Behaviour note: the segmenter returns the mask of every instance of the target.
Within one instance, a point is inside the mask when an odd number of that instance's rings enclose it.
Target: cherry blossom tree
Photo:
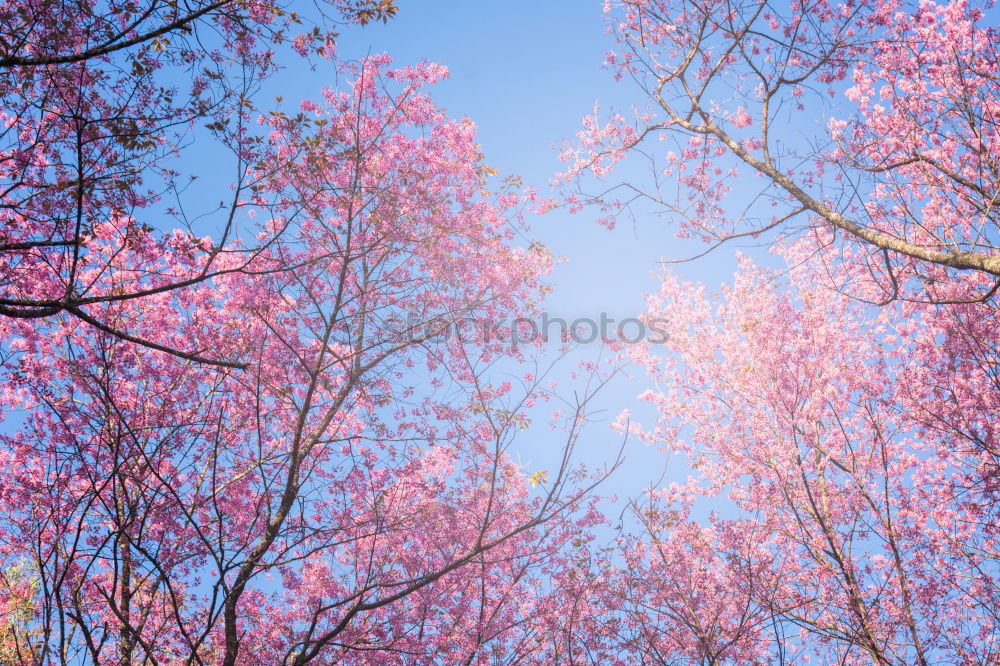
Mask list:
[[[470,120],[449,118],[427,91],[448,72],[435,64],[396,68],[385,54],[347,63],[334,53],[338,23],[388,20],[397,10],[392,0],[332,0],[299,12],[282,2],[9,2],[0,9],[0,184],[0,504],[0,659],[3,663],[366,664],[548,664],[995,663],[999,648],[1000,334],[997,229],[997,37],[982,7],[964,2],[767,3],[706,0],[612,0],[606,3],[617,45],[607,61],[647,102],[629,116],[596,112],[564,155],[571,207],[596,206],[610,227],[620,215],[660,214],[712,250],[731,241],[760,238],[782,256],[784,269],[764,269],[743,258],[738,276],[717,295],[665,272],[646,312],[667,335],[582,363],[589,377],[543,445],[562,451],[553,469],[524,468],[510,451],[538,404],[557,399],[537,347],[518,344],[517,321],[536,314],[551,261],[546,249],[528,239],[523,214],[537,196],[487,167]],[[656,416],[616,423],[623,439],[637,436],[690,476],[631,497],[611,533],[594,490],[622,461],[576,467],[573,454],[600,391],[626,356],[653,381],[640,397]],[[339,83],[314,100],[262,109],[261,91],[285,55],[326,68]],[[206,139],[226,157],[232,183],[222,203],[205,209],[196,170]],[[649,184],[634,179],[636,161],[653,165]]]
[[[665,345],[638,345],[629,352],[655,384],[639,398],[653,404],[659,417],[643,426],[622,423],[662,451],[669,469],[691,469],[688,481],[660,482],[629,502],[612,554],[596,549],[573,569],[574,593],[588,608],[586,630],[568,640],[581,655],[597,646],[608,663],[991,663],[997,659],[997,505],[1000,342],[997,331],[998,237],[997,35],[987,5],[965,2],[798,3],[625,0],[604,3],[616,45],[606,62],[643,100],[630,112],[595,112],[563,154],[570,206],[598,208],[609,227],[621,216],[658,215],[673,224],[680,238],[705,241],[707,254],[730,242],[767,244],[784,259],[781,271],[764,270],[743,258],[739,275],[717,295],[665,272],[660,290],[648,298],[648,315],[670,331]]]
[[[261,197],[266,177],[261,165],[280,170],[284,165],[268,160],[267,145],[254,129],[262,83],[279,71],[279,52],[293,50],[303,57],[331,51],[338,23],[386,20],[397,12],[392,0],[337,0],[309,5],[296,14],[293,3],[232,0],[196,0],[192,2],[56,2],[31,0],[6,2],[0,10],[0,234],[0,317],[37,320],[67,315],[128,340],[200,362],[241,363],[202,355],[185,344],[173,347],[131,333],[132,321],[107,322],[106,304],[186,287],[224,272],[242,272],[281,230],[249,243],[242,227],[242,207]],[[196,253],[198,261],[164,276],[153,264],[125,263],[131,243],[160,243],[162,252]],[[206,196],[216,207],[204,205],[204,191],[188,197],[194,178],[224,174],[223,191]],[[216,146],[210,170],[202,169],[207,144]]]
[[[624,0],[605,3],[617,47],[606,56],[617,76],[632,82],[643,101],[631,111],[588,116],[577,144],[566,147],[567,181],[577,183],[572,203],[600,205],[608,223],[621,214],[654,212],[669,217],[681,237],[701,239],[712,249],[728,241],[762,237],[801,240],[828,267],[832,281],[860,298],[882,303],[900,297],[937,301],[990,299],[1000,286],[995,197],[998,187],[998,37],[980,3],[883,1],[840,4],[825,1],[793,3],[665,0]],[[621,161],[649,167],[652,179],[638,179]],[[939,286],[959,278],[970,293],[954,294]],[[628,174],[622,183],[610,180],[616,171]],[[586,176],[609,182],[595,187]]]
[[[666,274],[660,291],[649,297],[649,313],[671,332],[667,344],[634,346],[632,357],[647,370],[655,386],[640,397],[653,405],[660,417],[640,435],[676,462],[690,466],[688,481],[660,484],[630,503],[613,556],[593,554],[602,564],[577,567],[579,595],[591,604],[590,631],[576,639],[583,651],[589,636],[601,636],[605,647],[625,663],[762,664],[807,662],[861,664],[991,663],[996,660],[1000,594],[997,541],[997,333],[995,312],[983,317],[984,304],[953,306],[901,318],[899,308],[873,309],[848,298],[802,267],[786,278],[743,261],[743,270],[719,298]]]
[[[253,250],[228,252],[183,230],[163,235],[117,218],[92,223],[74,278],[107,294],[98,324],[72,311],[48,317],[11,317],[5,323],[3,407],[10,422],[3,437],[0,499],[7,508],[0,540],[0,602],[8,611],[0,651],[10,663],[203,663],[242,664],[479,662],[494,654],[523,659],[539,647],[535,619],[550,609],[543,575],[562,546],[600,519],[588,493],[609,471],[574,471],[571,455],[589,410],[589,392],[570,405],[560,467],[530,477],[507,453],[530,405],[548,394],[544,372],[510,347],[509,322],[533,312],[550,259],[539,247],[517,248],[525,195],[503,186],[493,195],[471,121],[449,119],[424,90],[447,73],[436,64],[394,69],[385,55],[355,63],[330,62],[347,88],[326,90],[320,102],[304,102],[298,117],[275,112],[260,119],[268,134],[246,176],[256,184],[252,196],[233,208],[256,233]],[[491,325],[473,340],[441,331],[468,320]],[[514,380],[494,381],[497,363],[520,368]]]

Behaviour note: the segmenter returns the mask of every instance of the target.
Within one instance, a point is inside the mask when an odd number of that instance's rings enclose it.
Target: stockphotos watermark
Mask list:
[[[384,322],[387,331],[397,339],[439,343],[454,340],[464,343],[481,344],[509,343],[511,350],[523,345],[552,342],[586,344],[597,342],[634,344],[643,341],[655,344],[665,343],[668,338],[665,319],[629,317],[619,320],[602,311],[598,317],[554,317],[546,312],[535,318],[524,317],[503,321],[474,317],[419,319],[415,314],[408,317],[390,316]]]

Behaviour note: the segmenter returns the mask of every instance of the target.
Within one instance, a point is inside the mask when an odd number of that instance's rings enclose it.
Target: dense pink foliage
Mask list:
[[[697,238],[715,247],[727,241],[767,234],[804,240],[840,285],[858,297],[881,303],[904,295],[934,300],[992,295],[1000,279],[995,193],[1000,184],[1000,123],[998,36],[978,4],[964,1],[911,3],[889,0],[841,4],[820,1],[785,3],[696,0],[609,0],[605,6],[617,45],[606,61],[619,77],[635,81],[643,101],[631,111],[588,116],[576,143],[566,147],[564,182],[575,184],[570,202],[600,206],[608,224],[621,214],[668,213],[681,238]],[[955,277],[949,269],[970,273],[972,295],[939,294],[937,284],[947,276]],[[635,179],[626,164],[653,165],[650,179]],[[614,183],[616,172],[627,174],[625,182]]]
[[[965,2],[724,2],[717,0],[607,0],[614,47],[605,58],[618,78],[637,84],[644,104],[627,114],[595,112],[563,155],[570,208],[596,207],[609,228],[621,214],[665,216],[680,236],[717,246],[742,238],[772,244],[780,269],[740,257],[738,273],[717,294],[666,271],[646,307],[665,342],[612,343],[585,361],[565,420],[539,444],[562,448],[558,468],[531,471],[509,452],[534,408],[555,396],[543,363],[509,342],[511,321],[537,315],[551,261],[544,246],[520,243],[535,195],[486,166],[471,120],[450,118],[429,96],[447,69],[434,63],[398,68],[386,54],[346,63],[334,53],[337,22],[389,19],[395,3],[336,0],[302,17],[285,4],[253,0],[58,3],[13,0],[0,7],[0,420],[0,664],[32,664],[1000,664],[1000,330],[996,195],[1000,182],[1000,58],[986,8]],[[608,438],[642,440],[666,461],[665,480],[615,506],[593,496],[621,459],[577,467],[572,456],[600,391],[625,360],[650,382]],[[327,68],[338,84],[305,101],[266,112],[255,106],[261,84],[278,72],[278,54]],[[192,206],[204,140],[226,153],[233,180],[219,207]],[[466,340],[439,332],[464,320],[494,333]],[[635,179],[635,160],[654,160],[651,183]]]
[[[638,345],[628,352],[654,383],[641,396],[659,415],[652,423],[620,422],[662,452],[688,481],[664,484],[631,501],[613,551],[580,568],[581,596],[591,602],[591,643],[624,663],[988,664],[998,661],[1000,589],[1000,497],[1000,330],[995,296],[1000,276],[996,195],[1000,155],[997,34],[978,5],[960,2],[798,3],[626,0],[605,3],[617,45],[606,61],[620,78],[634,82],[645,105],[624,113],[587,116],[583,129],[563,153],[570,206],[596,206],[610,225],[621,214],[665,216],[681,238],[701,239],[713,250],[728,241],[758,239],[783,257],[783,270],[766,270],[743,258],[733,282],[716,295],[665,272],[660,290],[648,297],[648,315],[670,331],[666,345]],[[634,166],[653,161],[652,179],[637,178]]]
[[[690,461],[694,474],[686,484],[656,490],[634,507],[643,533],[622,538],[629,580],[628,630],[650,638],[646,649],[682,659],[751,663],[798,662],[809,653],[828,663],[989,663],[996,658],[1000,596],[995,422],[998,408],[996,312],[984,305],[966,306],[970,311],[873,312],[796,271],[787,285],[773,274],[747,266],[716,304],[703,291],[667,276],[659,293],[649,298],[649,314],[670,321],[670,342],[662,349],[635,349],[634,358],[648,369],[658,388],[641,397],[655,404],[661,419],[643,437]],[[697,519],[694,511],[709,497],[719,513]],[[970,320],[984,325],[970,330]]]
[[[279,51],[320,59],[331,57],[339,23],[389,18],[396,10],[391,0],[334,0],[318,3],[305,15],[277,0],[204,0],[171,2],[25,0],[6,2],[0,8],[0,286],[0,318],[42,319],[59,315],[73,317],[119,337],[201,362],[238,363],[201,355],[183,343],[174,349],[157,338],[143,339],[131,331],[132,320],[105,321],[105,304],[187,286],[219,274],[247,272],[258,251],[266,251],[283,229],[273,228],[253,239],[260,227],[246,224],[246,206],[276,204],[267,185],[268,173],[287,167],[255,128],[262,85],[279,71]],[[224,173],[221,192],[201,192],[194,182],[200,177],[215,181]]]
[[[585,500],[594,478],[572,471],[569,461],[585,408],[567,421],[564,464],[534,485],[506,453],[528,407],[546,394],[531,371],[519,387],[490,383],[490,366],[511,353],[501,335],[469,343],[435,336],[441,326],[467,317],[499,327],[535,308],[550,261],[544,251],[516,247],[525,195],[504,187],[492,194],[471,121],[449,119],[425,91],[448,73],[435,64],[396,68],[381,54],[350,65],[336,60],[327,35],[294,40],[297,51],[320,39],[315,55],[343,84],[291,115],[257,112],[232,80],[264,77],[273,67],[270,50],[295,23],[272,4],[221,5],[189,26],[219,51],[201,51],[185,32],[76,60],[109,17],[126,25],[137,9],[129,4],[83,7],[79,32],[44,6],[13,2],[0,10],[0,23],[18,28],[33,15],[42,18],[29,43],[5,52],[0,94],[6,100],[2,253],[3,413],[7,420],[0,448],[0,609],[0,660],[4,663],[218,663],[223,664],[476,662],[507,651],[525,655],[542,649],[530,620],[551,605],[542,578],[563,543],[600,518]],[[187,127],[204,120],[234,155],[237,181],[215,237],[197,235],[182,211],[164,207],[161,194],[180,191],[170,158],[188,148]],[[152,86],[158,67],[193,70],[191,94]],[[31,63],[42,43],[68,55],[63,63]],[[164,212],[177,229],[155,228],[141,220]]]

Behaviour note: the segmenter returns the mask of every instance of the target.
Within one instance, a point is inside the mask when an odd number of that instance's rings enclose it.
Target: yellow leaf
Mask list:
[[[546,483],[547,479],[547,471],[543,470],[535,472],[528,477],[528,483],[533,487],[537,487]]]

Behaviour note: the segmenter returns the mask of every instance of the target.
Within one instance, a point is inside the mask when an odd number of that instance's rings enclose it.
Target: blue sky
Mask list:
[[[387,52],[403,65],[427,59],[447,66],[453,76],[432,90],[435,99],[454,115],[467,115],[480,127],[480,140],[488,162],[505,173],[517,173],[546,193],[551,175],[560,168],[555,147],[578,130],[583,117],[598,100],[603,108],[624,107],[639,100],[627,84],[618,84],[601,65],[612,38],[604,33],[605,23],[600,0],[559,0],[490,2],[401,0],[399,15],[387,24],[345,29],[338,47],[342,56],[356,56],[371,52]],[[534,236],[569,261],[553,275],[556,288],[548,304],[554,316],[596,316],[602,311],[622,318],[642,311],[642,295],[656,284],[650,275],[660,258],[685,255],[662,220],[640,220],[639,225],[622,224],[613,233],[595,224],[593,211],[572,215],[559,211],[532,219]],[[732,252],[723,251],[703,262],[681,267],[684,273],[712,284],[732,273]]]
[[[401,65],[427,60],[447,65],[452,76],[430,92],[453,115],[467,115],[477,124],[487,162],[505,173],[516,173],[547,194],[549,179],[561,166],[556,157],[557,146],[577,131],[583,118],[594,106],[626,108],[640,100],[626,83],[619,84],[601,64],[610,45],[600,0],[566,0],[479,2],[401,0],[399,15],[387,24],[345,29],[337,48],[342,57],[356,57],[386,51]],[[659,259],[690,255],[695,248],[680,245],[662,219],[640,219],[635,225],[624,223],[611,232],[595,223],[596,211],[585,211],[575,215],[559,210],[532,219],[532,236],[568,261],[558,266],[551,279],[554,289],[545,306],[553,317],[597,319],[603,311],[619,320],[643,312],[643,294],[655,289]],[[602,492],[625,492],[646,486],[660,475],[665,459],[655,451],[634,443],[627,448],[628,463]],[[538,424],[520,437],[514,447],[529,471],[554,467],[561,441],[542,425],[544,414],[537,413]],[[617,450],[619,438],[598,422],[583,437],[577,458],[591,467],[608,461]],[[684,275],[716,286],[733,274],[733,252],[727,248],[703,260],[676,268]],[[609,421],[626,406],[637,412],[635,396],[646,387],[641,375],[630,381],[616,381],[603,392],[598,404]],[[586,345],[573,355],[557,374],[561,392],[569,395],[580,387],[567,377],[572,363],[598,351],[597,345]],[[302,97],[316,96],[307,86],[322,85],[314,73],[301,72]],[[669,480],[683,480],[687,466],[671,461]]]
[[[399,0],[400,13],[386,25],[344,26],[337,47],[340,58],[355,59],[373,53],[389,53],[400,66],[429,60],[448,66],[452,76],[429,89],[436,102],[454,116],[467,116],[476,123],[486,162],[506,175],[517,174],[548,197],[550,178],[563,167],[557,158],[558,147],[581,127],[581,120],[599,103],[602,109],[626,110],[643,99],[629,83],[619,83],[601,66],[613,40],[606,32],[601,0],[560,0],[489,2]],[[644,312],[643,295],[656,289],[660,258],[688,257],[704,249],[704,245],[677,242],[667,220],[651,217],[621,223],[612,232],[594,222],[599,213],[590,209],[573,216],[562,209],[531,218],[530,239],[542,242],[563,259],[549,280],[554,289],[543,305],[551,318],[598,320],[603,312],[618,321]],[[319,99],[321,88],[341,86],[321,61],[314,70],[295,57],[282,58],[287,69],[267,82],[257,108],[268,108],[267,96],[282,96],[284,110],[293,111],[300,99]],[[544,426],[550,407],[532,414],[537,425],[518,438],[515,449],[528,471],[553,468],[561,453],[561,439]],[[210,210],[231,175],[211,166],[228,157],[217,145],[195,145],[184,157],[186,167],[198,163],[202,176],[189,193],[189,201],[200,201]],[[654,450],[636,444],[629,446],[629,464],[605,490],[627,493],[658,479],[665,459]],[[715,287],[732,277],[736,245],[697,261],[673,267],[683,277]],[[617,380],[603,391],[598,406],[605,420],[612,420],[623,408],[651,417],[634,398],[647,387],[638,369],[632,381]],[[598,422],[584,436],[576,459],[592,467],[608,460],[617,450],[620,438]],[[600,352],[598,344],[583,345],[554,372],[562,395],[570,396],[582,387],[568,376],[576,363]],[[671,480],[683,480],[688,467],[671,459]]]

